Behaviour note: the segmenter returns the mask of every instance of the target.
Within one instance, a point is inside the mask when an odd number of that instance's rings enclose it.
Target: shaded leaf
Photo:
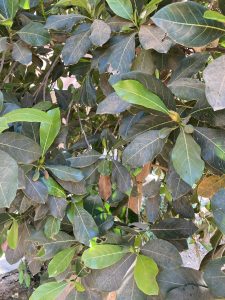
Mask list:
[[[215,40],[224,34],[225,28],[221,23],[212,20],[208,20],[203,17],[204,14],[207,9],[203,6],[197,3],[193,2],[187,2],[183,3],[175,3],[167,5],[158,11],[152,18],[154,23],[165,31],[166,31],[170,38],[171,38],[178,43],[188,47],[200,47],[206,45]]]
[[[160,208],[161,198],[159,194],[157,195],[152,197],[148,197],[145,201],[145,209],[148,221],[152,223],[155,223],[159,216]]]
[[[194,134],[194,138],[201,148],[201,155],[204,160],[213,168],[217,169],[223,173],[225,172],[225,134],[223,130],[221,129],[215,129],[199,127],[195,127]]]
[[[103,101],[99,103],[96,114],[118,114],[130,108],[130,104],[125,101],[124,101],[115,93],[111,93],[113,94],[108,95]]]
[[[1,37],[0,40],[0,52],[4,52],[4,51],[8,50],[8,45],[9,47],[7,40],[9,39],[6,37]]]
[[[172,151],[172,160],[175,171],[179,174],[183,181],[192,186],[200,179],[203,173],[204,169],[204,163],[201,157],[201,149],[195,141],[190,134],[185,133],[184,129],[181,127],[181,131],[178,137],[175,145]]]
[[[90,240],[95,237],[98,236],[98,228],[92,216],[84,209],[78,206],[75,206],[75,211],[73,227],[74,235],[77,241],[86,245],[89,246]]]
[[[158,27],[145,25],[142,25],[139,32],[139,36],[140,42],[142,46],[145,50],[152,49],[153,49],[160,53],[167,53],[171,47],[173,43],[165,34],[165,32]]]
[[[82,173],[79,169],[75,169],[67,166],[61,165],[50,165],[46,166],[55,176],[61,180],[66,181],[74,182],[78,182],[82,180],[84,177]]]
[[[47,238],[53,239],[59,232],[61,224],[60,220],[53,217],[54,216],[49,216],[47,219],[47,220],[44,227],[44,232]]]
[[[211,261],[206,265],[204,273],[204,278],[210,290],[216,298],[224,298],[225,294],[225,274],[223,270],[225,262],[225,257],[224,257],[214,260]]]
[[[10,207],[10,205],[14,199],[15,199],[18,186],[18,166],[16,161],[9,155],[7,153],[0,150],[0,174],[1,172],[0,181],[0,208]]]
[[[92,149],[85,152],[82,154],[80,154],[76,157],[72,157],[67,160],[70,162],[71,167],[77,168],[81,168],[89,166],[95,163],[101,156],[101,154],[93,149]]]
[[[225,189],[223,188],[214,195],[211,201],[211,206],[213,214],[214,219],[216,224],[222,233],[225,234],[225,226],[224,222],[225,214],[225,202],[223,201],[225,196]]]
[[[33,182],[31,174],[27,175],[26,173],[25,175],[25,179],[26,185],[24,190],[23,191],[26,196],[33,201],[37,203],[43,204],[46,203],[46,202],[48,198],[48,190],[47,186],[40,181]]]
[[[153,259],[143,255],[138,254],[137,259],[134,269],[134,275],[135,281],[139,289],[148,295],[158,295],[159,291],[158,285],[156,279],[156,277],[158,273],[158,269],[157,265]]]
[[[198,186],[197,190],[198,196],[204,197],[207,198],[212,198],[221,188],[225,188],[225,175],[221,176],[211,175],[211,176],[203,178],[203,179]]]
[[[120,192],[129,194],[131,190],[131,177],[128,171],[122,164],[117,161],[113,160],[112,178],[112,182],[117,184],[117,188],[118,188]]]
[[[117,245],[109,245],[106,244],[102,245],[97,245],[85,250],[82,256],[82,259],[85,265],[86,266],[92,269],[103,269],[112,265],[116,263],[122,259],[125,254],[129,252],[129,248],[127,248]]]
[[[66,197],[66,194],[63,189],[54,179],[50,177],[47,179],[43,177],[42,176],[41,181],[47,186],[48,190],[48,194],[56,197]]]
[[[160,138],[160,131],[156,130],[151,130],[137,136],[126,148],[123,153],[123,162],[124,164],[128,164],[133,167],[137,167],[142,166],[147,163],[151,161],[161,152],[166,141],[166,139],[164,139]]]
[[[111,34],[111,29],[109,25],[103,21],[101,20],[94,20],[94,21],[91,26],[91,32],[90,39],[93,45],[97,46],[101,46],[107,42],[110,38]]]
[[[47,204],[49,208],[50,214],[54,217],[61,220],[64,218],[66,210],[68,203],[65,199],[51,196],[49,196]]]
[[[174,269],[182,265],[182,260],[180,255],[177,249],[170,243],[164,240],[156,239],[157,240],[152,240],[148,242],[142,247],[141,248],[141,253],[145,255],[146,256],[153,258],[157,265],[163,269]]]
[[[209,289],[207,287],[197,286],[191,284],[183,287],[178,287],[168,292],[166,299],[169,300],[194,300],[192,299],[201,300],[212,300],[214,299],[210,293]]]
[[[180,217],[193,219],[195,216],[195,212],[191,204],[191,200],[190,197],[186,196],[184,196],[174,201],[173,202],[173,209],[174,209],[176,213],[180,215]]]
[[[156,67],[154,62],[154,58],[151,50],[149,50],[141,49],[140,53],[139,53],[133,62],[132,69],[132,71],[145,73],[146,74],[152,75],[155,73]]]
[[[206,96],[209,103],[215,111],[220,110],[225,108],[225,77],[224,73],[225,63],[225,59],[224,55],[215,60],[207,66],[203,73],[203,77],[205,81],[206,85]]]
[[[29,50],[30,49],[24,46],[20,44],[22,43],[16,42],[18,43],[14,43],[13,46],[12,56],[14,60],[19,62],[24,65],[27,65],[31,63],[32,61],[32,52]]]
[[[43,24],[36,22],[30,22],[19,31],[17,33],[22,40],[28,44],[34,46],[42,46],[48,44],[50,41],[50,36],[47,30],[48,29],[45,29]]]
[[[61,31],[71,31],[74,25],[81,21],[82,20],[86,17],[78,14],[69,14],[67,15],[52,15],[48,17],[45,26],[45,28],[50,29]]]

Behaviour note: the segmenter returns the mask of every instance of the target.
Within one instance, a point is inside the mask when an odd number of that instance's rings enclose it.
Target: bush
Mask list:
[[[61,0],[57,1],[29,0],[0,0],[1,26],[0,49],[1,53],[0,132],[0,208],[1,244],[8,262],[12,264],[22,260],[19,267],[19,282],[29,287],[31,275],[40,274],[41,284],[31,296],[30,300],[53,299],[103,299],[108,292],[116,291],[118,300],[134,300],[157,299],[211,299],[225,297],[225,276],[223,269],[225,263],[223,239],[225,232],[225,99],[225,30],[224,1],[211,1],[209,6],[206,1],[138,0]],[[189,243],[201,243],[209,252],[202,261],[199,271],[183,267],[180,252],[187,249]]]

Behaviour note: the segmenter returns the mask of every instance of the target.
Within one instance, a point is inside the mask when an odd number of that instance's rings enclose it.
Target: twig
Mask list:
[[[216,47],[212,48],[208,47],[209,48],[205,48],[207,49],[205,50],[210,52],[210,51],[214,52],[218,52],[225,53],[225,48],[221,47]]]
[[[68,126],[70,115],[73,105],[74,100],[72,99],[70,103],[69,102],[69,107],[68,112],[66,118],[66,125]]]
[[[11,65],[11,67],[8,73],[4,79],[1,87],[2,88],[5,83],[6,83],[14,69],[17,65],[19,63],[15,62]]]
[[[2,58],[0,68],[0,73],[1,73],[4,65],[6,53],[6,51],[4,51],[2,55]]]
[[[85,132],[82,124],[80,116],[79,108],[77,105],[77,110],[79,123],[81,128],[81,131],[84,136],[85,141],[89,150],[91,147],[89,143]]]
[[[48,82],[49,77],[51,73],[55,66],[58,62],[60,55],[58,55],[53,62],[51,66],[45,75],[43,80],[39,87],[37,89],[34,93],[33,96],[35,97],[34,100],[36,100],[38,95],[42,88],[43,86],[43,99],[45,102],[46,96],[46,90]]]

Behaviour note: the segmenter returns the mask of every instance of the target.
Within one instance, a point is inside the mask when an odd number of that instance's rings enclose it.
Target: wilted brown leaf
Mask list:
[[[108,200],[112,193],[112,188],[111,183],[110,176],[100,175],[98,186],[99,186],[99,193],[100,197],[106,201]]]
[[[212,175],[213,176],[206,177],[202,180],[198,186],[197,192],[199,196],[201,196],[207,198],[211,198],[216,194],[219,189],[224,188],[225,188],[225,175],[220,176]]]
[[[144,165],[142,170],[136,177],[136,181],[139,183],[143,183],[148,175],[149,175],[151,167],[151,163],[146,164]]]

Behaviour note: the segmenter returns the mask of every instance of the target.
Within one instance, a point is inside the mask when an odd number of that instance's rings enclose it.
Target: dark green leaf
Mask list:
[[[48,165],[47,168],[48,169],[58,178],[64,181],[77,182],[81,181],[84,177],[81,171],[77,169],[72,168],[67,166],[61,165]]]
[[[112,178],[112,182],[116,183],[117,185],[118,190],[123,193],[130,193],[132,187],[131,184],[131,177],[128,171],[122,164],[117,161],[113,160]]]
[[[0,52],[3,52],[7,50],[9,45],[7,41],[9,39],[6,37],[1,37],[0,40]]]
[[[18,166],[16,161],[9,155],[7,153],[0,150],[0,174],[1,172],[0,181],[0,208],[10,207],[10,205],[14,199],[15,199],[18,186]]]
[[[123,154],[123,163],[131,165],[133,167],[138,167],[142,166],[148,162],[152,161],[162,150],[166,141],[167,140],[160,137],[160,131],[158,130],[151,130],[137,136],[128,146],[124,151]]]
[[[31,63],[32,61],[32,53],[29,48],[26,47],[21,44],[22,43],[16,42],[18,43],[14,43],[13,46],[12,56],[14,60],[19,62],[20,63],[24,65],[27,65]]]
[[[98,228],[92,216],[84,209],[78,206],[75,206],[75,212],[74,221],[73,225],[74,235],[77,241],[86,245],[89,246],[90,240],[95,237],[98,236]]]
[[[93,81],[92,75],[93,74],[89,73],[85,76],[85,79],[82,86],[81,87],[79,97],[79,103],[84,106],[89,106],[91,107],[96,106],[96,102],[97,98],[96,91]]]
[[[66,210],[68,203],[65,199],[51,196],[49,196],[47,204],[48,205],[50,214],[54,217],[58,219],[62,220],[65,215]]]
[[[66,194],[63,189],[54,179],[50,177],[47,179],[46,180],[43,176],[43,178],[41,178],[41,181],[47,186],[48,190],[48,194],[56,197],[62,197],[66,198]]]
[[[67,160],[70,162],[71,167],[76,168],[82,168],[87,167],[93,164],[97,161],[98,161],[101,156],[101,154],[93,149],[92,150],[88,150],[88,151],[81,154],[76,157],[72,157]]]
[[[82,259],[85,265],[86,266],[92,269],[103,269],[112,265],[116,263],[121,260],[126,253],[129,253],[129,248],[124,247],[117,245],[109,245],[106,244],[102,245],[97,245],[85,250],[82,256]]]
[[[160,53],[167,53],[171,47],[173,43],[165,34],[165,32],[158,27],[146,25],[142,25],[139,32],[139,36],[140,42],[142,46],[145,50],[152,49],[153,49]]]
[[[211,206],[215,222],[218,227],[223,234],[225,234],[225,226],[224,222],[225,214],[225,204],[224,200],[225,194],[225,189],[221,189],[220,191],[215,194],[211,201]]]
[[[220,110],[225,108],[225,96],[224,98],[225,90],[225,77],[224,73],[225,63],[225,56],[223,55],[215,60],[207,66],[203,73],[203,77],[205,81],[206,85],[206,96],[209,103],[212,107],[214,111]]]
[[[18,0],[1,0],[0,3],[0,12],[3,17],[7,19],[13,19],[16,13],[18,8],[19,8],[18,4]]]
[[[122,112],[128,109],[131,105],[125,101],[124,101],[115,93],[111,93],[113,94],[108,95],[103,101],[99,103],[96,114],[117,114]]]
[[[62,55],[65,65],[69,65],[76,64],[88,51],[91,46],[91,42],[89,37],[90,35],[90,28],[88,27],[89,28],[85,28],[82,30],[77,30],[74,35],[67,39],[64,47],[62,51]]]
[[[152,75],[155,73],[156,67],[154,61],[153,55],[151,50],[147,50],[141,49],[141,52],[139,53],[138,54],[133,62],[132,69],[132,71],[141,72],[147,74]]]
[[[40,158],[41,152],[40,146],[31,139],[20,134],[12,132],[5,132],[7,133],[2,133],[0,136],[0,149],[6,152],[15,159],[18,163],[27,164],[31,163],[38,160]]]
[[[172,159],[173,165],[176,171],[182,179],[184,181],[192,187],[201,177],[203,173],[204,169],[204,162],[201,158],[201,149],[195,141],[190,134],[185,133],[184,129],[181,127],[181,131],[178,137],[175,145],[172,152]]]
[[[221,257],[223,258],[216,259],[209,262],[206,266],[204,273],[204,278],[210,290],[216,298],[224,298],[225,296],[225,274],[223,269],[224,267],[225,261],[225,257]]]
[[[201,155],[204,160],[213,168],[217,169],[223,173],[225,172],[225,135],[224,130],[220,129],[215,129],[199,127],[196,127],[194,133],[194,138],[201,148]]]
[[[111,29],[109,25],[103,21],[101,20],[94,20],[91,27],[91,32],[90,39],[93,45],[97,46],[101,46],[107,42],[110,38],[111,34]]]
[[[175,3],[167,5],[160,10],[154,15],[152,19],[156,25],[166,31],[170,38],[171,38],[178,43],[188,47],[200,47],[208,44],[223,35],[225,31],[225,27],[220,23],[212,20],[208,20],[203,17],[204,13],[207,9],[203,6],[197,3],[188,1],[190,2],[179,3]]]
[[[132,5],[130,1],[131,0],[106,0],[108,4],[114,13],[119,16],[125,19],[132,20],[133,16],[133,10]]]
[[[135,281],[139,289],[148,295],[158,295],[159,293],[159,288],[156,279],[156,277],[158,273],[158,269],[157,265],[153,259],[143,255],[138,255],[134,270],[134,275]]]
[[[24,191],[25,194],[28,198],[37,203],[43,204],[46,203],[48,196],[48,189],[46,185],[40,181],[38,181],[34,182],[32,179],[33,176],[31,174],[27,175],[26,173],[25,177],[26,185]]]
[[[199,300],[212,300],[214,299],[210,293],[209,289],[207,287],[197,286],[191,284],[183,287],[178,287],[168,292],[166,299],[169,300],[181,300],[179,299],[192,300],[194,299]]]
[[[50,29],[61,31],[71,31],[74,25],[87,17],[77,14],[69,14],[67,15],[53,15],[49,16],[46,22],[45,27],[45,28]]]
[[[163,269],[174,269],[182,265],[182,260],[180,255],[178,251],[172,244],[168,242],[163,240],[158,239],[156,240],[152,240],[150,241],[142,247],[141,248],[141,253],[145,255],[146,256],[153,258],[157,265]]]
[[[42,46],[48,44],[50,40],[50,36],[48,32],[41,23],[34,22],[30,22],[19,31],[17,32],[21,39],[28,44],[34,46]]]
[[[167,108],[161,99],[155,94],[146,89],[141,83],[135,80],[122,80],[124,81],[120,81],[113,85],[114,88],[118,96],[129,103],[139,105],[168,114],[169,112]]]

